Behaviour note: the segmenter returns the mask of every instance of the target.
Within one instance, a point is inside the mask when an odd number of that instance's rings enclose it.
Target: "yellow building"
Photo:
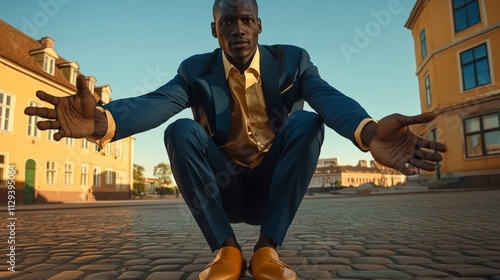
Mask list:
[[[437,173],[422,172],[422,176],[434,181],[433,186],[477,187],[500,186],[500,0],[417,0],[405,27],[411,30],[414,39],[418,82],[420,90],[421,110],[425,112],[435,112],[439,115],[434,122],[414,128],[422,136],[444,142],[449,149]]]
[[[31,106],[53,107],[49,104],[41,101],[34,95],[38,89],[57,96],[67,96],[76,92],[76,78],[79,73],[78,63],[68,61],[58,55],[54,47],[54,42],[50,37],[45,37],[38,41],[26,35],[0,20],[0,203],[6,203],[7,187],[13,185],[7,180],[10,169],[15,169],[15,199],[17,204],[37,202],[103,200],[110,199],[129,199],[130,195],[132,177],[133,137],[124,139],[108,145],[101,151],[93,144],[84,139],[63,138],[59,143],[53,140],[54,131],[41,131],[36,128],[37,117],[24,115],[24,107]],[[106,103],[110,101],[111,89],[109,85],[95,86],[95,77],[88,77],[87,81],[89,88],[96,98]]]
[[[321,159],[319,162],[308,188],[319,188],[340,186],[345,187],[358,187],[363,184],[372,183],[376,186],[383,187],[391,187],[406,184],[407,180],[406,176],[395,170],[379,164],[374,161],[370,162],[369,166],[366,160],[360,160],[357,166],[338,166],[338,159]],[[330,163],[334,164],[324,164],[325,162]]]

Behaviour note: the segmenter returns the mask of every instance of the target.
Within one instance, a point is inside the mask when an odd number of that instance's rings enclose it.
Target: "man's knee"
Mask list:
[[[318,133],[323,136],[324,130],[324,124],[322,119],[317,113],[305,111],[301,110],[303,111],[298,111],[292,114],[288,119],[291,125],[298,127],[300,127],[300,130],[309,133]]]
[[[204,133],[203,129],[198,123],[191,119],[179,119],[170,124],[165,131],[164,136],[164,141],[166,146],[174,146],[186,144],[188,141],[192,141],[193,139],[197,139],[196,135],[199,133]]]

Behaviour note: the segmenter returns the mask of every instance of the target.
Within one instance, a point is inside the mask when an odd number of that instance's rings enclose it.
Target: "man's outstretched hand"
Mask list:
[[[90,92],[85,81],[85,76],[79,74],[76,84],[78,92],[74,95],[63,97],[57,97],[49,94],[43,91],[37,91],[36,96],[40,99],[54,105],[54,109],[43,107],[27,107],[24,111],[26,115],[37,116],[52,120],[40,121],[37,123],[37,127],[41,130],[54,129],[58,129],[58,132],[54,134],[54,138],[57,142],[64,137],[81,138],[92,135],[95,129],[95,122],[94,118],[96,103],[94,96]]]
[[[370,150],[372,155],[376,161],[384,165],[395,169],[406,175],[411,175],[415,173],[415,168],[418,168],[429,171],[435,171],[437,162],[443,159],[442,155],[438,152],[446,152],[446,146],[442,143],[430,140],[420,137],[411,131],[408,126],[410,125],[430,122],[437,116],[433,113],[424,113],[419,115],[410,117],[397,114],[390,115],[380,120],[375,134],[370,143]]]

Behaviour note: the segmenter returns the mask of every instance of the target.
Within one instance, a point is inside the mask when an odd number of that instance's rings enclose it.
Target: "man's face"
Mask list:
[[[219,45],[226,54],[231,63],[238,68],[243,66],[247,67],[257,48],[258,36],[262,29],[260,20],[258,16],[257,8],[254,5],[251,0],[222,0],[214,12],[214,21],[211,26],[213,36],[218,39]]]

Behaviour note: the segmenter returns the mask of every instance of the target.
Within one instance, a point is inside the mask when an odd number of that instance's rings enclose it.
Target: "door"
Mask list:
[[[24,188],[23,197],[24,204],[30,204],[34,202],[34,189],[35,183],[36,167],[36,163],[34,160],[30,159],[26,161],[25,170],[25,184]]]

